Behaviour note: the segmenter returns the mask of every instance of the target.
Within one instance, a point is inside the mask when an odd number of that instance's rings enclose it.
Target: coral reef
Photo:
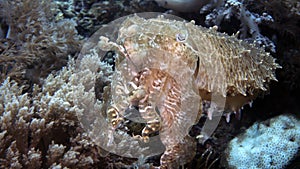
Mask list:
[[[94,142],[94,138],[101,138],[100,142],[107,143],[107,140],[102,140],[105,138],[109,139],[113,136],[106,137],[105,135],[110,130],[94,125],[95,129],[104,130],[104,132],[100,132],[95,136],[89,134],[80,124],[80,120],[85,115],[89,115],[94,112],[95,113],[93,117],[97,117],[99,112],[105,105],[98,101],[95,102],[95,86],[99,85],[97,78],[102,78],[104,82],[106,78],[110,78],[112,74],[112,67],[101,61],[97,54],[84,56],[77,65],[73,59],[69,58],[68,66],[63,68],[55,75],[51,74],[44,80],[44,84],[41,88],[34,84],[32,94],[26,93],[22,95],[22,88],[15,82],[7,79],[0,85],[0,129],[1,137],[0,141],[1,145],[0,150],[0,168],[50,168],[54,167],[83,168],[99,168],[99,166],[107,169],[111,165],[118,166],[115,162],[120,161],[119,168],[126,166],[126,160],[104,160],[112,158],[107,152]],[[131,150],[135,153],[142,154],[141,150],[137,150],[135,142],[129,143],[127,138],[122,142],[117,144],[124,150]],[[142,162],[135,164],[131,160],[130,165],[145,166]],[[78,67],[82,68],[82,71],[78,71]],[[105,117],[99,120],[105,121]]]
[[[232,17],[236,17],[241,23],[241,28],[239,29],[240,35],[239,35],[241,39],[244,39],[255,43],[260,46],[264,46],[268,49],[274,52],[276,51],[274,42],[272,41],[267,37],[262,35],[258,26],[258,24],[261,24],[263,22],[268,23],[273,21],[272,17],[266,13],[262,13],[262,15],[259,15],[250,11],[246,9],[245,5],[240,1],[232,0],[227,0],[222,3],[218,2],[216,4],[218,5],[213,5],[209,4],[209,5],[201,9],[202,14],[203,13],[207,13],[205,12],[212,10],[212,12],[206,16],[206,24],[209,25],[216,25],[220,26],[222,21],[227,20],[228,20]],[[250,37],[248,36],[250,33]]]
[[[218,24],[218,31],[232,34],[240,30],[238,37],[253,42],[255,37],[259,37],[263,45],[271,44],[267,50],[274,49],[272,43],[276,45],[276,53],[271,53],[284,68],[275,71],[279,82],[270,85],[271,93],[255,100],[252,107],[244,106],[243,113],[230,114],[226,111],[237,110],[249,101],[266,92],[260,89],[268,89],[275,70],[268,70],[257,59],[255,64],[267,81],[253,81],[248,88],[246,81],[241,78],[238,86],[225,91],[209,83],[200,85],[204,90],[199,91],[193,88],[194,92],[201,95],[202,101],[198,114],[187,115],[189,119],[181,112],[175,118],[179,122],[183,119],[189,122],[183,129],[200,119],[198,123],[176,135],[180,123],[172,123],[172,119],[163,121],[160,115],[163,111],[161,107],[176,104],[175,109],[165,109],[173,115],[184,105],[177,98],[187,97],[183,93],[178,79],[173,74],[155,69],[138,68],[140,74],[126,75],[128,65],[133,71],[141,60],[136,56],[144,56],[143,50],[154,44],[167,50],[172,50],[178,57],[188,49],[205,50],[197,46],[198,26],[194,33],[186,34],[186,27],[182,27],[178,33],[171,32],[180,24],[194,25],[193,24],[174,21],[174,28],[164,31],[171,36],[153,36],[152,30],[138,42],[135,34],[131,37],[120,36],[115,51],[127,49],[133,57],[121,54],[128,52],[118,52],[110,51],[101,53],[93,52],[83,55],[77,55],[84,38],[88,38],[102,25],[127,14],[150,11],[173,12],[158,6],[159,0],[107,0],[103,1],[93,0],[56,0],[52,1],[26,0],[0,0],[0,159],[0,168],[154,168],[161,165],[176,168],[223,168],[220,163],[228,142],[255,122],[264,120],[286,112],[299,112],[299,61],[300,27],[299,2],[295,0],[243,0],[206,0],[196,1],[164,0],[160,5],[175,10],[173,13],[187,20],[195,20],[196,25],[210,26]],[[216,53],[210,55],[211,64],[206,64],[201,70],[196,56],[196,64],[189,63],[195,71],[193,78],[200,77],[200,71],[218,71],[225,68],[212,67],[216,64],[232,62],[223,58],[218,61],[211,57],[223,53],[229,55],[234,54],[223,50],[236,46],[217,46],[211,45],[211,49],[216,48]],[[210,39],[204,45],[209,52],[209,44],[233,43],[242,46],[242,51],[246,44],[226,35],[218,34],[215,29],[206,30],[211,37],[202,37]],[[167,149],[159,137],[167,126],[171,125],[171,136],[179,140],[185,135],[181,143],[166,144],[169,140],[163,135]],[[137,87],[142,85],[153,94],[142,103],[137,103],[145,93]],[[164,105],[152,104],[148,110],[146,103],[154,103],[161,96],[167,96],[169,100]],[[154,55],[152,60],[161,61],[169,57],[175,57],[173,53],[156,51],[158,55],[165,54],[165,58],[160,58]],[[291,169],[299,168],[299,150],[296,157],[286,168]],[[273,62],[270,56],[259,49],[249,54],[257,53],[269,63]],[[147,140],[151,142],[155,137],[157,146],[148,151]],[[152,24],[127,20],[128,26],[132,24],[152,26]],[[208,72],[201,72],[206,75],[206,80],[221,79],[218,75],[208,76]],[[229,70],[246,65],[242,63],[224,67]],[[157,23],[162,27],[166,27],[175,17],[167,21]],[[161,38],[168,38],[169,45],[160,45]],[[225,93],[227,101],[222,104],[216,98],[224,98],[221,93]],[[128,91],[135,91],[130,93],[114,90],[123,88],[129,86]],[[138,104],[141,111],[148,112],[149,116],[135,116],[140,114]],[[214,39],[215,34],[229,40]],[[184,51],[179,51],[172,47],[174,43]],[[116,84],[119,80],[124,82],[133,81],[129,84]],[[247,52],[241,52],[242,58],[248,58]],[[246,74],[255,73],[250,66]],[[123,103],[132,105],[126,110]],[[229,123],[225,121],[231,117],[236,116]],[[264,126],[268,122],[256,124],[256,126]],[[150,41],[149,46],[143,46],[145,41]],[[209,60],[203,54],[203,63]],[[231,83],[225,80],[223,88]],[[131,49],[132,42],[139,44]],[[196,138],[200,139],[205,142],[195,142]],[[222,105],[227,109],[223,115]],[[161,90],[166,92],[156,97]],[[252,63],[256,59],[251,59],[246,62]],[[118,32],[121,25],[114,28]],[[130,30],[136,26],[125,27]],[[235,97],[227,93],[236,93]],[[117,112],[121,108],[126,112]],[[257,48],[250,45],[246,48]],[[243,16],[249,12],[248,18]],[[240,78],[244,75],[240,70]],[[250,89],[254,89],[251,97]],[[175,65],[173,70],[178,71]],[[226,119],[220,116],[227,115]],[[238,78],[232,80],[239,82]],[[242,95],[245,90],[246,97]],[[155,51],[155,46],[150,51]],[[73,61],[78,57],[78,62]],[[187,79],[191,76],[183,76]],[[114,98],[110,97],[113,92]],[[216,91],[220,91],[216,96]]]
[[[102,1],[90,0],[67,0],[69,1],[61,0],[54,1],[58,6],[58,11],[57,18],[68,18],[76,20],[77,28],[79,34],[88,37],[90,36],[102,26],[100,25],[106,24],[114,20],[119,18],[133,13],[144,12],[148,11],[151,12],[155,11],[159,12],[163,12],[163,9],[159,7],[152,1],[128,0],[117,0],[113,1],[109,0]]]
[[[30,83],[38,83],[50,73],[58,70],[67,63],[68,55],[73,55],[80,50],[80,44],[79,37],[75,28],[76,24],[72,21],[67,19],[63,19],[58,21],[55,20],[53,11],[56,7],[46,0],[42,2],[38,0],[27,0],[23,1],[0,1],[1,12],[0,16],[1,20],[1,27],[3,24],[3,31],[5,36],[0,40],[0,67],[1,71],[0,82],[2,82],[8,77],[23,85],[27,84],[27,88],[30,88]]]
[[[246,168],[269,168],[280,169],[286,167],[289,162],[295,157],[300,146],[300,121],[295,117],[291,115],[281,115],[268,120],[267,121],[255,123],[242,134],[231,140],[226,151],[226,163],[228,168],[235,168],[239,169]]]
[[[62,70],[56,76],[50,75],[45,79],[44,87],[40,88],[36,85],[33,87],[33,91],[31,95],[27,93],[22,94],[22,89],[14,82],[8,79],[3,82],[0,88],[0,129],[1,133],[0,164],[0,168],[39,168],[62,167],[77,168],[96,167],[99,163],[100,158],[98,153],[99,149],[84,133],[78,122],[76,114],[78,110],[71,97],[80,97],[74,95],[73,90],[79,90],[71,87],[72,75],[74,60],[70,62],[69,67]]]
[[[279,1],[271,0],[269,1],[258,1],[252,2],[248,4],[248,8],[253,11],[260,11],[264,10],[268,13],[272,14],[274,21],[267,24],[263,24],[264,28],[263,33],[273,38],[277,46],[276,57],[280,60],[280,64],[285,68],[279,75],[280,81],[285,82],[285,87],[292,91],[298,90],[300,81],[299,77],[299,66],[300,40],[300,17],[299,12],[295,12],[300,9],[297,5],[299,6],[299,1],[287,0],[281,0]]]

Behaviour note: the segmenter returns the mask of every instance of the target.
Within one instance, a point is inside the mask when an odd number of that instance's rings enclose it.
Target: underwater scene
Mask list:
[[[39,169],[43,168],[61,169],[190,169],[300,169],[300,0],[48,0],[0,0],[0,169]]]

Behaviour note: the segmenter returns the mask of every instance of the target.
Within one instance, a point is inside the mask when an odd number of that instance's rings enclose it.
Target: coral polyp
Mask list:
[[[268,84],[271,80],[275,80],[275,70],[280,67],[271,56],[262,49],[237,39],[235,36],[230,36],[217,32],[215,28],[208,29],[196,25],[192,22],[179,21],[167,19],[162,16],[147,19],[135,15],[126,18],[120,25],[116,42],[102,36],[98,44],[101,50],[107,51],[116,50],[116,66],[111,85],[111,97],[108,102],[115,107],[107,110],[111,125],[116,130],[130,131],[125,119],[135,113],[134,117],[141,116],[143,125],[139,128],[139,132],[134,134],[134,138],[147,143],[155,133],[159,132],[159,137],[166,149],[161,159],[161,168],[183,165],[192,158],[188,157],[181,158],[189,148],[185,144],[193,145],[194,140],[188,137],[189,128],[196,123],[201,114],[202,99],[213,102],[212,94],[226,100],[225,110],[236,111],[268,89]],[[113,116],[108,113],[113,111]]]

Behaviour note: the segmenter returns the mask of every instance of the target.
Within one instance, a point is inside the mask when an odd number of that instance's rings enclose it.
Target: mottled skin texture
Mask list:
[[[113,107],[107,111],[113,126],[117,128],[122,122],[124,114],[128,108],[135,107],[146,122],[140,134],[133,136],[147,143],[150,136],[159,132],[160,138],[167,149],[161,158],[161,168],[175,168],[191,160],[195,151],[195,141],[188,136],[189,128],[196,123],[202,112],[199,102],[203,100],[211,101],[211,93],[226,98],[225,110],[236,111],[253,99],[262,91],[267,90],[269,81],[276,80],[274,70],[280,67],[271,56],[260,49],[238,40],[234,37],[219,33],[212,29],[203,28],[190,23],[170,20],[163,18],[144,19],[134,15],[123,22],[119,30],[119,35],[116,43],[103,42],[104,46],[111,46],[119,52],[117,60],[116,73],[112,87],[116,89],[112,94],[111,104]],[[193,99],[187,99],[194,94],[202,98],[192,97]]]

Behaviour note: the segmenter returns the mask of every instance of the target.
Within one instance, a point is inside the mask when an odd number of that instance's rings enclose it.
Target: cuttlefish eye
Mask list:
[[[188,35],[184,33],[180,33],[176,34],[176,41],[181,42],[187,41],[186,40],[188,37]]]

